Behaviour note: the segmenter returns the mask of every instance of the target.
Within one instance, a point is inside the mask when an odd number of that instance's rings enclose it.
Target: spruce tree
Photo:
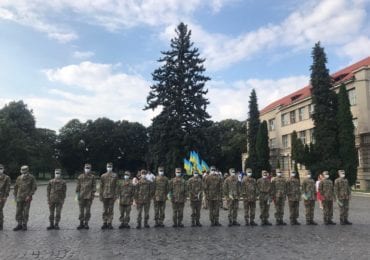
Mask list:
[[[315,140],[314,149],[318,154],[320,160],[316,161],[312,167],[315,171],[315,175],[324,170],[329,170],[332,179],[336,174],[339,165],[337,136],[336,111],[337,107],[336,95],[332,88],[332,81],[326,66],[327,60],[326,55],[323,49],[318,42],[314,47],[312,53],[313,63],[310,69],[311,71],[312,99],[314,106],[313,120],[314,124],[314,134]]]
[[[246,164],[246,168],[251,168],[253,172],[254,177],[258,177],[261,173],[260,174],[258,159],[257,155],[256,146],[257,135],[260,124],[259,113],[256,93],[254,89],[253,89],[250,95],[249,104],[249,112],[248,121],[247,136],[248,156]]]
[[[270,152],[268,140],[269,140],[268,134],[267,123],[266,121],[263,121],[260,125],[257,135],[256,140],[256,151],[258,163],[258,172],[256,172],[256,176],[258,179],[261,175],[261,171],[264,170],[271,171],[271,166],[269,161],[270,157]]]
[[[204,75],[205,69],[203,65],[205,59],[200,58],[199,50],[194,47],[191,41],[191,32],[184,23],[180,23],[175,30],[176,35],[171,41],[170,50],[162,52],[163,57],[158,60],[162,65],[152,73],[154,83],[150,88],[150,92],[147,98],[147,105],[145,109],[153,109],[161,108],[162,110],[159,115],[154,118],[150,133],[150,160],[154,168],[161,164],[165,166],[167,172],[173,172],[175,167],[182,165],[182,159],[188,154],[189,150],[194,150],[201,151],[205,147],[204,140],[204,129],[210,126],[209,115],[206,110],[209,102],[205,97],[208,91],[205,88],[205,84],[210,78]]]
[[[293,131],[291,137],[291,159],[295,161],[297,163],[303,163],[304,159],[304,150],[305,148],[302,142],[297,136],[297,132],[295,131]]]
[[[346,177],[351,185],[355,184],[357,177],[357,172],[358,160],[356,148],[355,143],[355,138],[353,121],[348,94],[346,88],[343,83],[340,87],[338,95],[338,105],[337,118],[338,132],[339,154],[341,161],[339,166],[346,171]]]

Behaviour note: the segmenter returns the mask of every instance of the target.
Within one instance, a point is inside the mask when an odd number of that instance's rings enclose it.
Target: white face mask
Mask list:
[[[91,169],[89,168],[85,168],[84,170],[85,174],[91,173],[90,172]]]
[[[127,176],[126,174],[124,177],[125,180],[128,180],[129,178],[128,174]]]
[[[216,174],[216,171],[215,170],[211,170],[211,174]]]
[[[294,177],[297,175],[294,173],[292,173],[291,176]]]
[[[163,176],[164,175],[164,171],[160,171],[158,172],[159,176]]]
[[[4,170],[5,169],[0,169],[0,174],[3,174]]]
[[[112,167],[107,167],[107,171],[110,172],[112,172]]]
[[[283,176],[282,175],[281,171],[280,173],[279,171],[276,175],[279,177]]]
[[[247,176],[250,176],[248,177],[252,176],[252,172],[247,172]]]
[[[194,174],[194,177],[198,177],[200,175],[198,174]]]
[[[341,173],[340,176],[342,178],[346,177],[345,176],[345,174]]]
[[[268,177],[265,175],[263,175],[262,178],[266,179]]]
[[[311,179],[311,175],[310,175],[305,176],[309,179],[310,177]]]
[[[325,179],[328,179],[329,177],[329,175],[324,175]]]
[[[176,173],[176,176],[179,177],[181,176],[181,173]]]
[[[58,178],[58,180],[61,176],[61,174],[59,173],[55,173],[55,178]]]
[[[231,172],[230,174],[231,176],[235,176],[235,172]]]

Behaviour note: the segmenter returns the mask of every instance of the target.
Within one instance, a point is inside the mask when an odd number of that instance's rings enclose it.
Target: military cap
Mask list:
[[[0,169],[4,169],[4,168],[3,164],[0,164]]]
[[[22,167],[21,165],[21,172],[25,172],[29,171],[29,167],[27,165],[23,165]]]
[[[113,163],[112,162],[108,162],[106,166],[109,167],[113,167]]]
[[[62,170],[58,168],[56,168],[55,171],[55,173],[57,173],[61,174]]]
[[[327,171],[323,171],[322,174],[325,175],[329,175],[329,172]]]
[[[141,175],[146,175],[147,173],[148,172],[144,169],[143,169],[140,171]]]
[[[229,170],[229,174],[230,173],[234,172],[235,174],[235,169],[234,168],[230,168]]]
[[[338,170],[338,174],[345,174],[345,170]]]
[[[181,172],[182,170],[182,168],[177,168],[176,167],[175,172]]]
[[[132,174],[128,171],[126,171],[125,170],[124,175],[129,176]]]
[[[251,168],[247,168],[246,170],[247,174],[248,172],[252,172],[252,169]]]
[[[268,175],[269,174],[268,171],[264,170],[262,170],[262,175]]]
[[[280,173],[279,172],[281,173],[281,170],[280,169],[276,169],[276,173]]]
[[[216,170],[216,167],[215,166],[211,166],[210,168],[211,172],[212,170]]]
[[[85,167],[90,168],[91,168],[91,164],[87,163],[85,163],[84,167],[87,168]]]
[[[164,171],[164,167],[163,166],[159,166],[158,169],[158,171]]]

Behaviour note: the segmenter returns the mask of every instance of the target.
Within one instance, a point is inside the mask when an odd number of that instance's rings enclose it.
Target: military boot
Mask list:
[[[233,221],[233,225],[236,226],[240,226],[240,223],[236,222],[238,221]]]
[[[141,222],[138,222],[136,228],[137,229],[141,229],[142,225],[141,226]]]
[[[23,231],[27,231],[27,223],[23,223],[22,228]]]
[[[184,226],[179,219],[178,223],[178,227],[183,228]]]
[[[88,221],[85,221],[84,228],[85,229],[89,230],[87,229],[89,229]]]
[[[154,226],[155,228],[160,227],[161,227],[161,226],[158,220],[155,220],[155,225]]]
[[[253,221],[255,220],[251,220],[249,224],[251,225],[249,226],[258,226],[258,224]]]
[[[202,227],[202,225],[198,219],[196,222],[196,226],[198,227]]]
[[[222,226],[217,219],[215,222],[215,226],[219,226],[217,227]]]
[[[119,229],[121,229],[125,228],[125,224],[123,223],[121,223],[119,227]]]
[[[271,223],[267,220],[265,220],[265,225],[270,226],[273,224]]]
[[[352,223],[347,220],[349,219],[345,219],[344,222],[346,225],[352,225]]]
[[[331,220],[329,220],[328,223],[330,225],[336,225],[336,223]]]
[[[108,226],[106,222],[104,222],[101,228],[103,230],[108,228]]]
[[[112,224],[110,223],[107,224],[107,229],[112,230],[113,228]]]
[[[147,221],[144,221],[144,227],[146,228],[150,228],[150,226]]]
[[[22,226],[21,222],[18,222],[18,224],[13,230],[13,231],[17,231],[22,230]]]
[[[47,230],[51,230],[55,228],[54,224],[51,220],[49,227],[48,225]]]
[[[196,220],[192,219],[191,227],[195,227],[196,225],[195,221]]]
[[[229,225],[229,227],[233,226],[233,222],[230,218],[229,221],[228,227]]]
[[[60,230],[59,225],[57,221],[54,226],[55,231],[56,230],[59,230],[59,228]]]
[[[80,221],[80,223],[78,227],[77,226],[77,230],[80,230],[84,228],[84,224],[83,221]]]

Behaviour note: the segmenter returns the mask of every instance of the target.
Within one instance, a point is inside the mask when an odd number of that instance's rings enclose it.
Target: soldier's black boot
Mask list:
[[[144,222],[144,227],[146,228],[150,228],[150,226],[149,226],[147,221]]]
[[[236,222],[238,221],[233,221],[233,225],[236,226],[240,226],[240,223]]]
[[[228,227],[229,225],[229,227],[233,226],[233,222],[230,218],[229,221]]]
[[[101,228],[103,230],[108,228],[108,226],[106,222],[104,222]]]
[[[196,222],[196,226],[198,227],[202,227],[202,225],[198,219]]]
[[[121,229],[125,228],[125,224],[123,223],[121,223],[119,227],[119,229]]]
[[[178,227],[183,228],[185,226],[183,225],[181,220],[178,220]]]
[[[136,228],[137,229],[141,229],[141,222],[138,222]]]
[[[55,231],[56,230],[59,230],[59,228],[60,230],[59,225],[57,221],[54,226]]]
[[[51,230],[55,228],[54,224],[51,220],[49,227],[48,225],[47,230]]]
[[[287,225],[287,223],[282,220],[280,220],[280,224],[283,225]]]
[[[78,227],[77,226],[77,230],[80,230],[84,228],[84,224],[83,221],[80,221],[80,223]]]
[[[192,221],[191,227],[195,227],[196,225],[195,220],[193,218]]]
[[[245,225],[248,226],[250,225],[250,223],[248,219],[245,219]]]
[[[177,219],[174,218],[173,221],[174,222],[173,227],[176,228],[178,227]]]
[[[159,220],[155,220],[155,223],[154,228],[160,227],[160,225],[158,221]]]
[[[271,223],[267,220],[265,220],[265,225],[270,226],[273,224]]]
[[[22,228],[23,231],[27,231],[27,223],[23,223]]]
[[[12,230],[14,231],[18,231],[22,229],[22,224],[19,222],[17,226]]]
[[[111,230],[114,229],[111,223],[108,223],[107,225],[107,229]]]
[[[251,225],[249,226],[257,226],[258,224],[253,221],[255,220],[251,220],[249,224]]]
[[[330,225],[336,225],[336,223],[331,220],[329,220],[328,223]]]
[[[219,222],[219,220],[216,220],[215,222],[215,226],[219,226],[217,227],[222,226]]]
[[[311,220],[310,225],[318,225],[315,221]]]
[[[88,231],[89,227],[88,222],[87,220],[84,225],[84,229],[87,229]]]
[[[346,225],[352,225],[352,223],[347,220],[349,219],[345,219],[344,222]]]

